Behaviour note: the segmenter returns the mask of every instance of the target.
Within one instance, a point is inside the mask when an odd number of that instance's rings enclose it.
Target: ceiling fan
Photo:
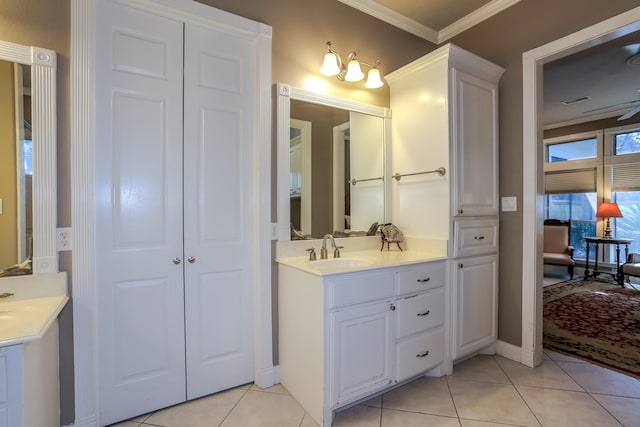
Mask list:
[[[617,119],[619,121],[625,120],[630,118],[636,114],[640,112],[640,105],[637,106],[624,114]]]

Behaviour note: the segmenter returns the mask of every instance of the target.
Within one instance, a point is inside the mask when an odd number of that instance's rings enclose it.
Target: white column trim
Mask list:
[[[72,221],[74,229],[73,280],[72,294],[74,321],[75,421],[73,426],[93,427],[99,425],[97,326],[97,295],[95,231],[95,122],[95,56],[100,53],[95,52],[95,7],[97,0],[71,0],[71,171]],[[271,27],[188,0],[115,0],[121,3],[186,22],[221,29],[255,41],[255,53],[258,63],[255,76],[257,92],[254,147],[253,151],[255,168],[254,183],[254,209],[255,241],[254,286],[255,382],[264,388],[275,383],[278,374],[273,367],[271,293],[271,241],[270,237],[271,193]]]
[[[71,178],[72,222],[74,230],[74,242],[72,276],[72,289],[74,340],[74,370],[75,426],[97,426],[98,399],[97,384],[97,298],[95,260],[94,158],[95,154],[94,100],[95,96],[94,85],[94,0],[72,0],[71,5]]]
[[[33,274],[58,272],[58,260],[56,243],[57,207],[57,127],[56,73],[57,63],[56,53],[50,50],[31,46],[32,108],[32,140],[37,142],[33,145],[33,206],[38,208],[33,210]]]
[[[543,64],[547,63],[630,33],[640,29],[640,6],[626,12],[534,49],[523,53],[523,205],[522,298],[522,363],[532,367],[542,363],[542,289],[540,285],[543,273],[542,249],[544,189],[542,183],[542,147],[543,131],[539,113],[542,99]]]

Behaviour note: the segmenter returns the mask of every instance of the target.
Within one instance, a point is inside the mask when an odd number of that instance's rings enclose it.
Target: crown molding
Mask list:
[[[479,8],[438,32],[438,43],[441,43],[459,34],[476,25],[521,1],[522,0],[494,0]]]
[[[435,44],[438,42],[438,33],[437,31],[382,5],[373,0],[338,0],[341,2],[360,11],[375,17],[383,21],[426,40]]]
[[[440,44],[502,11],[519,2],[521,0],[493,0],[450,25],[439,31],[437,31],[382,5],[373,0],[338,0],[341,2],[399,28],[435,44]]]

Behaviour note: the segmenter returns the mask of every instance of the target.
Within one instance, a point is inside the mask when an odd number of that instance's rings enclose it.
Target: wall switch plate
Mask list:
[[[68,251],[72,250],[72,228],[68,227],[61,227],[57,229],[57,251]]]
[[[501,200],[502,211],[505,212],[513,212],[517,211],[517,197],[515,196],[509,196],[507,197],[502,197]]]
[[[279,240],[278,225],[277,223],[271,223],[271,240]]]

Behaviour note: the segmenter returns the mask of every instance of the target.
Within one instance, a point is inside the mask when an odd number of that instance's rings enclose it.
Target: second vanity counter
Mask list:
[[[308,256],[278,257],[279,351],[281,383],[322,427],[331,426],[335,411],[377,394],[419,375],[445,375],[449,368],[446,342],[448,294],[447,258],[436,251],[384,251],[377,250],[343,251],[341,257],[310,261]]]
[[[310,260],[308,255],[304,256],[286,257],[277,258],[276,262],[319,276],[324,276],[348,273],[350,272],[367,271],[392,267],[396,267],[444,259],[446,259],[446,253],[443,254],[431,251],[409,250],[405,251],[394,250],[390,251],[386,250],[374,250],[344,251],[343,249],[339,258],[334,258],[332,252],[327,259],[320,259],[318,254],[318,260]]]

